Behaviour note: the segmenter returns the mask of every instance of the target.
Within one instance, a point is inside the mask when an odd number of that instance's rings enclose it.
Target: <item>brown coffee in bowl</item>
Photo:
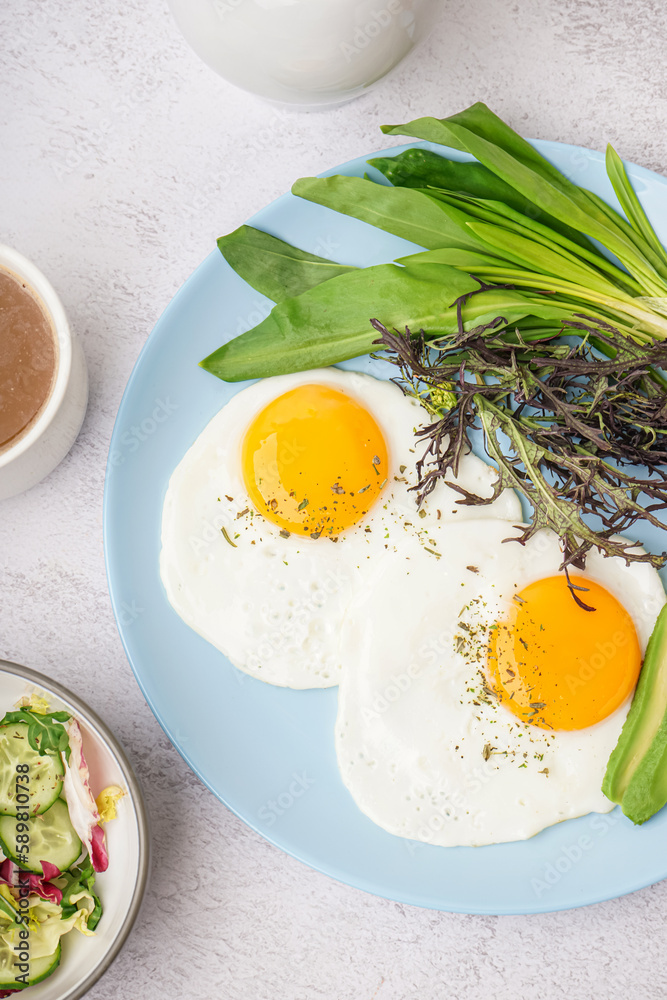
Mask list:
[[[54,385],[58,356],[56,336],[52,323],[44,308],[29,286],[15,275],[0,267],[0,452],[11,447],[30,429],[46,406]]]

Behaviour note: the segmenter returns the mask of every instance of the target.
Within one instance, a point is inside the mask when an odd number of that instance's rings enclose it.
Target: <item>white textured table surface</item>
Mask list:
[[[90,406],[80,439],[59,469],[25,496],[0,503],[0,655],[39,669],[80,692],[122,738],[146,791],[153,832],[154,868],[147,900],[135,930],[114,966],[89,994],[95,1000],[118,998],[223,1000],[376,1000],[660,998],[667,996],[666,934],[667,882],[604,905],[534,917],[473,917],[423,911],[372,897],[319,875],[262,841],[200,785],[163,734],[141,696],[121,647],[108,600],[102,549],[102,495],[107,448],[122,390],[145,339],[170,298],[222,235],[286,189],[294,179],[385,145],[377,125],[427,114],[448,115],[481,98],[524,134],[600,148],[611,140],[623,156],[660,171],[667,171],[667,27],[664,0],[518,0],[447,0],[444,21],[418,57],[365,98],[331,112],[281,113],[221,81],[190,52],[161,0],[133,0],[105,5],[88,0],[3,0],[1,6],[1,239],[33,259],[54,283],[84,344],[91,376]],[[175,879],[184,890],[175,903]]]

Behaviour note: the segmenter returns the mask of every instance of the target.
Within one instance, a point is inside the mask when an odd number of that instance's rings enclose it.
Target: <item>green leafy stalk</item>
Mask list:
[[[201,366],[229,382],[333,364],[369,351],[373,338],[368,318],[378,316],[387,327],[426,328],[429,337],[457,332],[458,314],[453,302],[483,282],[484,292],[462,306],[464,330],[495,319],[497,329],[519,327],[525,336],[537,329],[557,335],[562,327],[577,329],[569,320],[581,312],[643,344],[667,337],[667,259],[632,188],[619,158],[608,152],[609,175],[630,220],[625,219],[590,192],[576,186],[481,103],[448,119],[427,119],[384,129],[446,143],[478,158],[479,162],[452,162],[427,150],[410,150],[398,157],[374,160],[388,177],[407,186],[392,186],[357,177],[301,178],[293,187],[294,194],[352,216],[427,249],[400,259],[401,268],[390,264],[359,270],[317,258],[247,226],[219,241],[223,253],[247,280],[278,303],[265,321],[205,358]],[[627,272],[605,257],[585,233],[598,240],[622,262]]]
[[[627,175],[623,162],[610,144],[606,152],[606,167],[608,175],[621,206],[630,224],[651,249],[663,264],[667,265],[667,256],[663,247],[656,235],[637,196]]]
[[[600,318],[612,320],[619,329],[640,342],[648,342],[654,338],[663,339],[667,336],[667,319],[657,311],[648,307],[647,300],[639,297],[633,298],[617,288],[602,276],[545,248],[536,247],[535,252],[520,253],[521,245],[514,236],[511,250],[508,244],[506,256],[507,263],[491,255],[500,241],[492,231],[488,236],[490,250],[486,254],[454,249],[435,250],[399,259],[398,263],[443,263],[494,284],[512,285],[516,288],[551,293],[561,305],[568,306],[571,312],[584,309],[595,312]],[[486,231],[479,229],[480,236]]]
[[[393,135],[408,135],[449,146],[468,153],[541,209],[569,226],[599,241],[612,252],[639,282],[647,295],[664,296],[667,290],[667,264],[642,237],[631,240],[608,211],[603,211],[596,200],[586,190],[575,185],[482,103],[477,103],[464,111],[447,119],[421,118],[406,124],[382,127],[383,132]]]
[[[298,295],[333,277],[355,270],[353,266],[343,265],[296,248],[285,242],[260,230],[244,225],[230,234],[219,238],[217,242],[221,253],[233,269],[252,287],[275,302]]]
[[[458,207],[469,215],[472,220],[477,219],[483,222],[491,222],[509,234],[514,233],[547,248],[560,252],[564,250],[578,263],[587,265],[593,274],[603,273],[616,288],[633,296],[640,295],[642,290],[638,282],[595,249],[579,245],[567,237],[528,216],[522,216],[507,205],[496,202],[466,199],[432,189],[427,192],[431,196]]]
[[[297,180],[292,188],[292,193],[312,202],[351,216],[428,249],[450,246],[473,248],[478,246],[473,235],[466,230],[467,220],[465,213],[454,210],[450,211],[422,191],[380,185],[366,179],[341,175],[326,177],[308,177]]]
[[[407,319],[414,328],[427,328],[433,336],[456,331],[458,327],[457,299],[479,289],[479,282],[469,275],[440,263],[412,263],[405,267],[389,264],[359,270],[325,282],[295,298],[281,301],[261,324],[224,345],[200,363],[203,368],[230,382],[316,368],[368,353],[376,337],[368,317],[380,316],[392,325],[401,325]],[[463,322],[469,326],[496,320],[503,326],[510,326],[527,317],[539,318],[559,324],[572,314],[572,308],[546,296],[528,294],[510,289],[490,288],[484,294],[475,296],[463,308]]]
[[[376,157],[367,162],[378,170],[395,186],[422,189],[438,189],[444,192],[505,205],[523,217],[541,223],[550,230],[560,234],[589,251],[593,248],[587,237],[544,212],[535,204],[480,163],[452,160],[426,149],[416,147],[404,151],[395,157]]]

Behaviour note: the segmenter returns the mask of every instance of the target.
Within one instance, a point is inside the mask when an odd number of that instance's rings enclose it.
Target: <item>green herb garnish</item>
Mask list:
[[[237,547],[236,543],[232,540],[225,527],[221,527],[221,532],[226,541],[233,547]]]
[[[456,475],[461,459],[470,447],[471,430],[482,425],[486,449],[500,473],[491,497],[482,498],[453,483],[463,505],[490,503],[507,486],[518,490],[533,507],[533,519],[519,537],[523,543],[545,526],[559,534],[563,548],[562,568],[583,567],[586,555],[594,546],[605,554],[661,567],[667,556],[637,550],[632,541],[616,538],[642,519],[663,528],[657,513],[667,507],[667,480],[662,469],[667,461],[667,409],[663,382],[654,369],[667,367],[667,344],[658,342],[642,347],[611,328],[593,328],[579,323],[587,338],[570,343],[548,341],[526,345],[518,333],[512,340],[487,327],[439,340],[437,353],[430,350],[424,338],[390,332],[376,323],[389,359],[399,366],[408,390],[421,398],[434,415],[434,421],[419,432],[428,445],[417,465],[419,502],[423,501],[449,469]],[[456,405],[441,413],[433,404],[430,390],[455,379]],[[588,524],[587,515],[596,515],[603,524],[599,530]],[[633,466],[646,466],[646,473],[639,475]],[[584,607],[583,602],[572,585],[573,596]],[[601,357],[597,347],[612,357]]]

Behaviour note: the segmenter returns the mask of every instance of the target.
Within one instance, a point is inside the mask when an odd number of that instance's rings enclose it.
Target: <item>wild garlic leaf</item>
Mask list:
[[[307,200],[361,220],[427,249],[448,246],[477,247],[476,242],[466,230],[467,219],[464,213],[449,212],[423,192],[416,190],[390,187],[356,177],[335,175],[322,178],[312,177],[298,179],[292,187],[292,193]]]
[[[641,284],[645,294],[666,294],[667,281],[651,260],[653,253],[652,247],[641,237],[629,238],[623,228],[616,223],[617,214],[600,208],[599,201],[589,196],[589,192],[571,182],[530,144],[515,132],[480,101],[462,112],[446,119],[422,118],[402,125],[382,126],[382,132],[394,135],[408,135],[449,146],[468,153],[545,212],[571,227],[599,241],[611,252],[615,254]]]
[[[607,173],[622,208],[629,222],[638,233],[661,259],[663,264],[667,265],[667,256],[636,194],[625,169],[623,162],[611,145],[607,145],[605,162]]]
[[[367,161],[377,169],[395,186],[417,188],[434,188],[447,193],[504,204],[522,216],[541,222],[550,230],[558,232],[573,242],[590,250],[591,244],[584,235],[545,213],[536,205],[480,163],[453,160],[427,149],[415,147],[403,152],[394,157],[378,157]]]
[[[252,287],[275,302],[297,295],[333,277],[355,270],[352,266],[340,264],[297,248],[269,234],[245,224],[233,232],[218,239],[218,248],[231,267]]]

